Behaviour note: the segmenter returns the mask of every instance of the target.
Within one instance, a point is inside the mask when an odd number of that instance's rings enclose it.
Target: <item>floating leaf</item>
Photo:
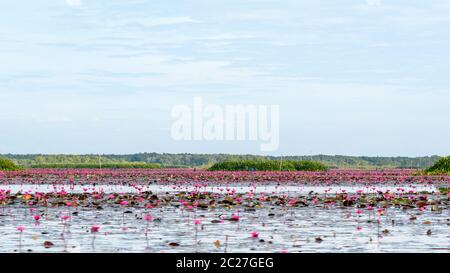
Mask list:
[[[49,241],[45,241],[44,243],[44,247],[46,248],[50,248],[54,246],[54,244],[53,243]]]
[[[29,194],[26,194],[22,196],[22,199],[25,200],[29,200],[33,197]]]
[[[221,244],[220,240],[216,240],[214,243],[214,245],[217,247],[215,248],[220,248]]]

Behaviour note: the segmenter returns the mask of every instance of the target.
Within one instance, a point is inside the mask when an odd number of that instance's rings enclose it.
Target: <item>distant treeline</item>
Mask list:
[[[448,157],[442,158],[436,163],[432,166],[424,171],[425,174],[449,174],[450,176],[450,156]]]
[[[15,171],[20,169],[20,167],[15,164],[15,163],[8,159],[0,157],[0,171]]]
[[[240,160],[236,161],[227,161],[216,163],[211,167],[210,166],[209,170],[214,171],[325,171],[329,168],[327,166],[321,163],[312,161],[290,161],[292,160],[287,161],[279,160],[281,161],[269,160]]]
[[[43,169],[47,168],[54,169],[97,169],[101,168],[110,169],[154,169],[161,168],[160,164],[153,163],[133,162],[120,162],[116,163],[102,163],[104,164],[96,163],[55,163],[33,164],[29,168],[36,168]]]
[[[180,154],[138,153],[140,154],[118,155],[20,155],[15,155],[7,154],[2,156],[10,159],[22,166],[29,167],[41,164],[98,164],[135,162],[154,163],[160,164],[164,167],[209,167],[216,163],[226,161],[253,160],[275,160],[280,161],[281,157],[268,156],[246,155],[218,154]],[[438,161],[441,157],[437,156],[423,157],[367,157],[345,156],[337,155],[333,156],[327,155],[315,155],[313,156],[289,156],[283,157],[283,160],[293,160],[291,161],[306,160],[315,161],[323,163],[331,168],[350,168],[365,169],[388,168],[412,168],[423,169],[428,168]]]
[[[28,167],[30,168],[39,169],[98,169],[102,168],[109,169],[156,169],[161,168],[160,164],[153,163],[137,162],[119,162],[115,163],[102,163],[104,164],[96,163],[54,163],[34,164]]]

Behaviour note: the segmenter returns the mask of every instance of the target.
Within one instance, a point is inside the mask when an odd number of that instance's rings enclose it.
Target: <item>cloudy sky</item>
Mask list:
[[[156,1],[132,0],[0,0],[0,153],[132,153],[137,152],[260,153],[258,142],[176,141],[171,138],[170,129],[174,121],[170,111],[177,104],[193,104],[193,97],[202,97],[205,102],[222,105],[247,104],[280,106],[280,147],[273,154],[332,154],[386,156],[401,155],[412,156],[450,153],[450,3],[446,0],[282,0],[278,1],[256,0],[178,0]]]

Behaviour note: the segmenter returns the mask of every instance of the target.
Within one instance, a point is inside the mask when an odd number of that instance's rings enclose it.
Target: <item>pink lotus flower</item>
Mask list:
[[[63,215],[62,217],[61,215],[61,218],[64,222],[65,221],[71,218],[71,217],[67,215]]]
[[[239,221],[240,218],[241,217],[235,214],[232,214],[231,219],[235,221]]]
[[[19,232],[23,232],[25,229],[26,228],[22,226],[18,226],[17,229]]]
[[[122,206],[127,206],[128,205],[128,201],[124,200],[125,201],[121,201],[120,204]]]
[[[148,222],[151,222],[153,220],[153,216],[149,215],[144,215],[144,220]]]
[[[39,221],[41,217],[40,215],[34,215],[33,217],[35,221]]]
[[[102,198],[101,194],[92,194],[92,197],[96,199],[101,199]]]
[[[258,238],[259,236],[259,232],[254,231],[252,232],[251,233],[251,237],[254,238]]]
[[[91,230],[91,233],[95,233],[99,232],[100,227],[96,225],[93,225],[90,230]]]
[[[196,225],[200,225],[201,224],[201,220],[197,220],[199,219],[195,220],[194,221],[195,226]]]

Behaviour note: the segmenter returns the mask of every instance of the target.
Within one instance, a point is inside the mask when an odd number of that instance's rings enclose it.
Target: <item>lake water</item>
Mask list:
[[[322,205],[303,207],[286,207],[270,205],[254,209],[236,207],[229,209],[222,207],[203,209],[186,210],[170,205],[150,209],[104,205],[102,210],[85,207],[38,207],[31,213],[30,208],[16,204],[0,207],[0,252],[196,252],[360,252],[450,252],[450,217],[448,205],[441,206],[439,211],[411,209],[407,210],[391,207],[378,221],[374,211],[364,210],[361,215],[355,215],[355,207],[326,206]],[[233,189],[237,192],[272,192],[290,195],[307,194],[312,191],[323,194],[354,192],[361,188],[369,194],[381,189],[395,191],[399,190],[396,186],[370,187],[346,187],[292,186],[265,185],[260,187],[240,186],[227,188],[221,184],[201,189],[199,191],[226,192]],[[1,189],[13,191],[48,192],[64,190],[72,192],[88,192],[100,190],[107,192],[136,192],[137,188],[126,186],[63,186],[44,185],[23,185],[1,186]],[[180,187],[163,185],[147,185],[140,190],[164,194],[175,194],[181,190],[196,190],[193,186]],[[403,187],[405,191],[436,191],[433,186],[408,185]],[[148,224],[141,217],[145,214],[151,214],[155,219]],[[228,221],[232,213],[238,213],[241,219],[236,222]],[[99,232],[94,235],[89,229],[94,225],[100,226]],[[61,219],[61,215],[70,215],[71,218],[64,223]],[[24,225],[25,229],[22,235],[15,229]],[[37,223],[32,216],[38,214],[43,216]],[[259,232],[258,238],[251,238],[251,232]],[[45,248],[44,241],[52,242],[53,246]],[[202,225],[194,225],[194,219],[200,220]],[[177,246],[169,246],[174,242]]]

